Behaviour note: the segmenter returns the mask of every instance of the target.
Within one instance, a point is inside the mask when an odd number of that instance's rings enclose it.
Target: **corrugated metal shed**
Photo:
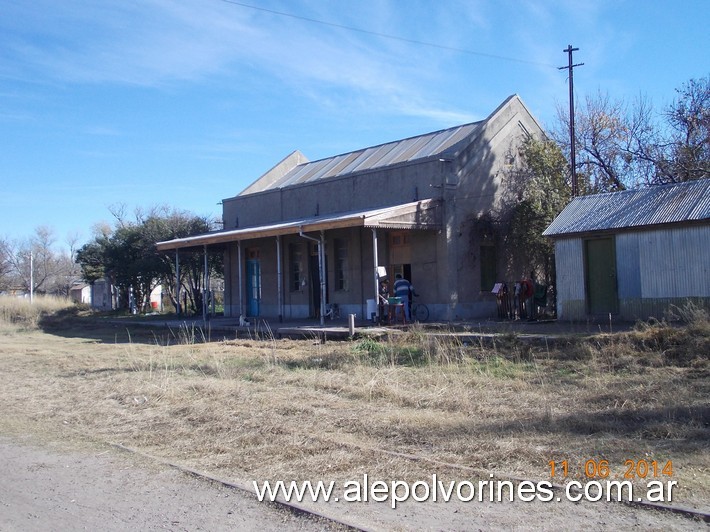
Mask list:
[[[484,120],[418,136],[396,141],[298,165],[279,179],[268,185],[264,190],[284,187],[357,172],[366,171],[407,162],[439,156],[451,155],[456,152],[458,144],[468,139],[482,128]],[[250,187],[242,193],[251,191]]]
[[[565,208],[542,234],[546,236],[564,235],[616,229],[693,221],[710,220],[710,178],[682,183],[654,186],[648,188],[578,197],[568,204]]]

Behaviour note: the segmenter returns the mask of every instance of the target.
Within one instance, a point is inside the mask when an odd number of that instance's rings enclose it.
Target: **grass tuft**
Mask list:
[[[37,329],[42,319],[52,316],[57,317],[80,308],[67,298],[39,295],[35,296],[32,303],[26,298],[2,295],[0,299],[0,325],[8,330],[15,329]]]
[[[482,341],[462,339],[443,328],[433,331],[419,327],[378,340],[369,337],[347,342],[277,339],[265,324],[250,338],[210,343],[200,329],[184,328],[165,340],[142,329],[118,332],[97,330],[102,320],[78,317],[71,331],[27,329],[2,339],[0,346],[0,430],[11,426],[23,431],[38,426],[65,439],[70,433],[105,441],[115,441],[229,478],[350,480],[366,472],[379,479],[420,480],[444,467],[372,451],[381,449],[535,479],[546,478],[550,459],[583,465],[587,459],[608,459],[615,473],[623,472],[624,460],[674,460],[681,488],[673,501],[690,507],[710,500],[710,411],[709,321],[698,311],[685,323],[667,320],[644,323],[628,332],[568,338],[565,344],[533,345],[511,333]],[[440,471],[459,476],[460,471]]]

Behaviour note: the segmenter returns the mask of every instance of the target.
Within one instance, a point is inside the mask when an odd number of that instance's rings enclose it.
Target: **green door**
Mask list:
[[[602,238],[600,239],[592,239],[585,241],[586,259],[586,282],[588,310],[590,314],[614,314],[618,312],[618,302],[614,238]]]

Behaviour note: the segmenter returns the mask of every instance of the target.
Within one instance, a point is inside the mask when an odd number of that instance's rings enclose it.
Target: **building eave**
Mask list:
[[[428,199],[387,207],[354,212],[338,213],[246,228],[214,232],[166,241],[159,242],[155,245],[159,251],[164,251],[196,248],[246,240],[320,231],[354,227],[362,227],[390,229],[435,230],[441,229],[440,201]]]

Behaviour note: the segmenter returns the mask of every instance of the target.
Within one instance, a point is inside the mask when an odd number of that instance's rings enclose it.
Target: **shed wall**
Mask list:
[[[645,319],[651,317],[662,318],[671,305],[681,306],[690,301],[710,309],[710,225],[666,227],[652,230],[620,232],[615,235],[617,280],[619,303],[619,317],[626,320]],[[559,238],[555,243],[557,278],[558,318],[568,320],[577,320],[586,318],[586,307],[584,265],[584,238]]]
[[[555,257],[557,277],[557,314],[559,319],[570,320],[576,320],[583,319],[586,315],[585,292],[585,285],[583,241],[580,237],[572,239],[560,239],[555,242]]]
[[[642,298],[691,297],[710,297],[710,281],[708,277],[710,270],[710,225],[673,228],[639,233],[639,257],[642,292]],[[629,235],[623,235],[626,239]]]

